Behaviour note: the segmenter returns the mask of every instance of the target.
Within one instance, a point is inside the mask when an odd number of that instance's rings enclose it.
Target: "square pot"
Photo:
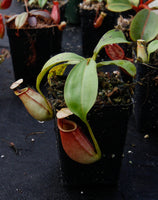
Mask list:
[[[96,10],[92,9],[93,10],[89,10],[81,8],[80,9],[80,15],[81,25],[82,43],[82,47],[83,55],[86,57],[90,57],[93,55],[93,51],[98,42],[103,35],[108,31],[114,28],[114,24],[115,26],[117,22],[117,16],[118,16],[115,12],[111,12],[107,10],[105,10],[105,12],[107,15],[104,19],[102,25],[98,28],[94,28],[94,21],[96,17]],[[106,55],[104,50],[103,55]]]
[[[157,133],[158,131],[158,119],[157,115],[158,111],[158,103],[157,105],[158,99],[158,85],[155,78],[158,76],[158,67],[156,66],[150,66],[139,63],[137,63],[137,74],[136,81],[137,79],[137,84],[135,88],[135,98],[134,109],[136,124],[138,131],[145,133]]]
[[[90,164],[81,164],[74,161],[69,158],[63,149],[60,138],[59,132],[57,128],[55,129],[57,141],[57,146],[59,153],[59,157],[61,177],[61,183],[65,186],[70,186],[99,185],[116,186],[118,182],[119,178],[121,164],[122,160],[123,152],[127,130],[128,120],[132,110],[132,104],[125,106],[104,106],[100,108],[94,107],[88,115],[88,120],[92,128],[94,134],[102,152],[102,156],[100,160],[94,163]],[[89,134],[86,128],[81,120],[76,117],[72,116],[73,118],[71,119],[81,126],[85,132],[84,132],[88,138]]]
[[[61,50],[62,31],[59,31],[57,27],[48,27],[50,28],[32,29],[18,29],[20,30],[15,29],[7,28],[7,33],[9,40],[10,49],[12,60],[15,78],[15,80],[22,78],[24,79],[24,84],[28,85],[35,86],[37,76],[41,70],[43,66],[50,57],[60,52]]]

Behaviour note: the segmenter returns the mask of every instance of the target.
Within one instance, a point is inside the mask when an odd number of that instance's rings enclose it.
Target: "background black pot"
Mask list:
[[[135,109],[135,117],[136,121],[137,129],[142,132],[147,133],[157,132],[158,130],[158,119],[157,115],[158,111],[158,84],[155,78],[158,76],[158,67],[147,66],[143,64],[139,63],[137,63],[137,80],[138,82],[135,89],[135,106],[134,111]]]
[[[86,165],[80,164],[72,160],[67,156],[62,147],[58,130],[56,130],[57,140],[57,145],[59,152],[59,157],[61,169],[61,176],[62,184],[66,186],[72,186],[95,185],[99,185],[99,184],[103,185],[116,186],[119,176],[124,145],[127,129],[128,119],[130,115],[132,108],[132,104],[127,106],[106,106],[98,109],[97,107],[90,112],[88,118],[92,127],[93,131],[101,149],[102,153],[102,158],[97,162],[92,164]],[[74,117],[73,119],[75,122],[76,120]],[[77,123],[80,123],[77,119]],[[87,133],[87,137],[90,135]]]
[[[80,24],[80,20],[79,9],[79,3],[83,1],[81,0],[69,0],[66,6],[65,13],[66,20],[68,24],[73,24],[75,25]]]
[[[117,20],[116,14],[115,12],[111,12],[106,10],[107,16],[104,18],[103,23],[99,28],[94,28],[94,22],[96,15],[96,10],[89,10],[81,8],[80,9],[80,15],[81,25],[82,43],[82,48],[83,54],[85,57],[89,57],[93,55],[93,51],[95,47],[99,40],[103,35],[105,33],[109,30],[113,29],[116,24]]]
[[[49,27],[51,28],[31,29],[19,29],[17,32],[17,29],[13,29],[7,28],[7,32],[9,40],[11,54],[14,71],[15,79],[23,78],[24,80],[24,84],[33,85],[35,85],[37,75],[38,75],[41,69],[45,63],[51,56],[56,54],[60,52],[61,50],[62,31],[59,31],[57,27]]]

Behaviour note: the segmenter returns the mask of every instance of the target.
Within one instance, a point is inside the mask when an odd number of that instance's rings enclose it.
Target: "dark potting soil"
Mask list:
[[[121,75],[119,71],[110,72],[106,72],[100,71],[104,69],[102,67],[101,70],[98,70],[98,85],[99,83],[98,90],[98,95],[96,100],[96,104],[100,105],[104,105],[123,106],[131,103],[131,98],[133,95],[133,91],[134,87],[133,83],[126,83],[122,80]],[[66,106],[64,100],[64,94],[63,94],[65,82],[67,76],[58,76],[54,75],[49,81],[48,92],[48,94],[52,100],[52,103],[55,108],[59,109],[65,106]]]
[[[158,103],[157,105],[158,99],[157,95],[158,93],[158,70],[157,66],[149,66],[139,63],[137,65],[137,84],[135,90],[135,113],[136,123],[138,130],[147,134],[148,133],[157,133],[158,131],[158,119],[157,115],[158,111]]]

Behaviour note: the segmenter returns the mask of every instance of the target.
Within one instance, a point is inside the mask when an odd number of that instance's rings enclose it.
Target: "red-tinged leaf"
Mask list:
[[[148,9],[143,9],[137,13],[133,19],[130,25],[130,34],[131,40],[135,41],[135,42],[140,39],[142,39],[146,41],[146,42],[150,42],[152,40],[157,36],[158,32],[158,15],[152,11],[151,11]]]
[[[106,53],[111,60],[120,60],[124,59],[125,55],[124,50],[117,44],[109,44],[111,45],[106,45],[105,48]]]
[[[95,152],[94,148],[88,139],[82,132],[81,128],[79,128],[75,122],[69,120],[63,119],[59,119],[57,120],[58,124],[58,128],[59,128],[62,145],[65,152],[71,159],[79,163],[84,164],[89,164],[94,162],[98,160],[97,154]]]
[[[0,13],[0,38],[2,39],[4,37],[5,29],[2,16]]]
[[[2,0],[0,3],[0,9],[5,9],[9,8],[12,2],[12,0]]]
[[[60,15],[59,2],[55,1],[53,1],[53,5],[51,13],[51,18],[52,18],[54,23],[57,24],[61,23],[60,22]]]
[[[50,15],[48,11],[42,10],[31,10],[30,13],[35,16],[41,16],[49,19],[50,17]]]

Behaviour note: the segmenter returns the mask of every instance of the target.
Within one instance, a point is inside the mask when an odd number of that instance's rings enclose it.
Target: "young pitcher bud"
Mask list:
[[[96,20],[93,25],[94,25],[94,28],[98,28],[102,25],[103,21],[107,14],[103,12],[101,12],[99,16]]]
[[[65,28],[67,24],[65,21],[63,21],[58,25],[58,29],[61,31],[63,31]]]
[[[53,114],[52,110],[51,105],[46,99],[34,90],[30,88],[27,87],[22,89],[17,89],[17,82],[16,82],[12,84],[10,88],[14,90],[14,94],[20,98],[29,114],[34,118],[39,121],[44,121],[51,120],[53,118]]]
[[[148,57],[146,49],[146,42],[144,40],[140,39],[138,40],[137,41],[137,60],[140,62],[144,63],[148,63]]]
[[[0,14],[0,38],[2,39],[4,37],[5,29],[4,25],[3,20],[2,14]]]

